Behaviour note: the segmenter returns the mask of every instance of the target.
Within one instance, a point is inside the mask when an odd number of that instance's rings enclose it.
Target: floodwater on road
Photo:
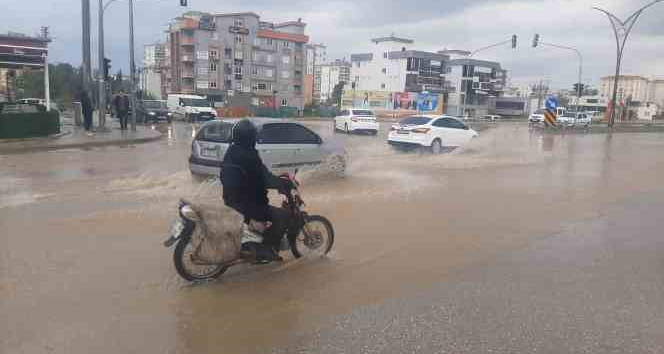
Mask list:
[[[218,281],[195,285],[182,281],[173,270],[172,249],[162,248],[179,197],[197,200],[220,200],[221,190],[216,182],[193,183],[186,164],[195,126],[187,124],[159,125],[166,138],[153,143],[132,146],[46,152],[0,156],[0,303],[0,312],[6,320],[0,323],[0,353],[144,353],[269,352],[271,347],[287,344],[295,333],[312,330],[332,315],[349,312],[354,308],[417,292],[445,279],[463,267],[488,261],[497,255],[526,246],[579,221],[600,215],[608,208],[636,194],[662,190],[664,135],[650,134],[576,135],[543,135],[522,125],[505,123],[483,133],[466,146],[442,155],[394,152],[384,141],[389,124],[384,123],[378,137],[334,133],[329,122],[306,123],[323,136],[347,147],[348,161],[346,176],[341,178],[317,171],[303,173],[303,193],[309,212],[329,217],[336,229],[336,244],[329,258],[288,261],[283,264],[258,267],[242,266],[232,269]]]

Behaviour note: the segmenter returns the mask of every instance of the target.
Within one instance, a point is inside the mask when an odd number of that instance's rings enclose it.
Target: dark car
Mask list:
[[[139,102],[137,109],[137,119],[142,122],[149,122],[166,121],[171,122],[171,118],[172,116],[167,107],[166,101],[156,100],[143,100]]]

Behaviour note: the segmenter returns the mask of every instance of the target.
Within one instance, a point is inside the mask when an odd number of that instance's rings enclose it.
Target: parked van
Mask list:
[[[180,94],[169,94],[167,100],[167,105],[169,110],[176,118],[184,120],[188,122],[193,122],[199,120],[211,120],[216,118],[216,112],[209,101],[204,97],[196,95]]]

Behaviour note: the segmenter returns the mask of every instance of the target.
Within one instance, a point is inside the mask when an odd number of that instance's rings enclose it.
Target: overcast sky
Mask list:
[[[472,50],[509,38],[514,34],[519,35],[519,48],[513,51],[509,45],[479,53],[477,58],[499,61],[506,68],[513,83],[526,84],[542,79],[550,81],[553,88],[566,88],[576,81],[578,62],[573,52],[547,47],[531,48],[532,35],[539,32],[542,41],[576,47],[585,57],[583,80],[597,85],[600,77],[614,72],[615,54],[615,41],[608,19],[600,12],[591,10],[591,6],[600,6],[624,19],[649,0],[464,0],[452,1],[430,0],[347,0],[325,1],[299,0],[190,0],[188,9],[179,6],[179,0],[135,0],[136,60],[140,66],[143,44],[165,39],[164,31],[169,20],[187,10],[195,10],[216,13],[254,11],[265,21],[283,21],[301,18],[308,24],[307,32],[313,42],[327,44],[330,58],[342,58],[368,49],[371,38],[392,34],[415,40],[417,49],[431,51],[445,48]],[[54,40],[51,46],[51,60],[68,62],[78,65],[81,61],[81,0],[19,0],[0,11],[0,33],[10,31],[35,34],[42,25],[49,26]],[[641,16],[629,40],[623,62],[623,73],[664,78],[664,7],[663,2],[652,7]],[[112,59],[113,71],[128,68],[128,51],[127,0],[118,0],[108,8],[106,16],[106,56]],[[97,30],[97,0],[91,0],[93,28],[93,61],[96,56]]]

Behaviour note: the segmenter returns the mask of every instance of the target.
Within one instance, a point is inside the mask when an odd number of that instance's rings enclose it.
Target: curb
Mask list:
[[[90,147],[121,146],[126,145],[146,143],[158,140],[162,138],[163,134],[157,131],[158,135],[150,137],[139,138],[131,139],[117,140],[101,141],[97,142],[75,143],[67,144],[49,145],[26,147],[4,147],[0,146],[0,155],[5,154],[14,154],[61,150],[64,149],[70,149]]]

